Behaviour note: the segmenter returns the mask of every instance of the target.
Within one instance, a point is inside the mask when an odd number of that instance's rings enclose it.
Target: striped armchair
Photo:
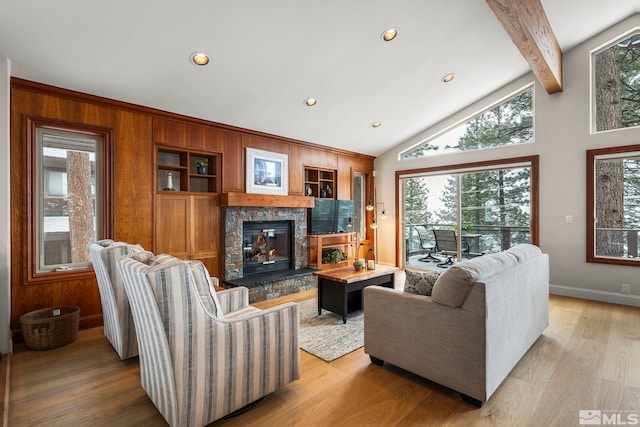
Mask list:
[[[287,303],[263,311],[248,305],[248,289],[240,287],[216,293],[206,268],[198,261],[182,261],[166,255],[155,256],[147,251],[124,256],[117,261],[131,305],[139,341],[142,386],[170,426],[204,426],[249,404],[299,378],[300,368],[298,337],[299,321],[297,303]]]
[[[137,340],[128,299],[116,267],[116,259],[123,255],[143,251],[141,246],[106,239],[91,243],[87,246],[97,279],[102,306],[104,329],[104,333],[122,360],[137,356],[138,352]]]

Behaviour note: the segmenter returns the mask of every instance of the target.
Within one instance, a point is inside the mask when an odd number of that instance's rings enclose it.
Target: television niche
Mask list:
[[[328,200],[316,199],[314,208],[309,208],[308,222],[309,234],[314,235],[351,232],[353,231],[353,227],[352,223],[353,219],[354,204],[352,200]]]

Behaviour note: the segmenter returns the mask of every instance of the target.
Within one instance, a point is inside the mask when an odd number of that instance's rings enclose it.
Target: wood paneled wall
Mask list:
[[[61,277],[47,281],[28,283],[29,233],[33,232],[29,221],[28,202],[31,192],[27,185],[27,177],[29,173],[26,118],[44,118],[75,124],[88,125],[112,129],[114,136],[114,216],[113,239],[139,244],[148,249],[154,248],[153,232],[155,189],[154,181],[155,143],[166,145],[220,153],[222,158],[222,192],[245,192],[244,149],[248,147],[289,154],[289,191],[291,195],[304,195],[304,166],[313,166],[338,170],[338,198],[351,199],[351,177],[353,172],[361,172],[370,175],[373,168],[373,157],[333,149],[313,144],[172,114],[152,109],[13,78],[11,84],[11,144],[12,308],[11,325],[16,341],[21,340],[19,316],[35,309],[59,305],[78,305],[81,309],[81,329],[102,324],[101,304],[95,277],[83,278]]]
[[[33,231],[29,222],[28,199],[31,195],[31,189],[27,187],[27,175],[30,171],[27,154],[28,146],[26,123],[27,118],[45,118],[78,124],[85,124],[114,129],[114,197],[113,204],[114,220],[113,239],[142,244],[144,248],[152,245],[152,221],[140,220],[153,217],[153,182],[150,178],[153,172],[153,150],[150,143],[152,117],[147,114],[85,102],[47,92],[40,92],[35,88],[12,84],[11,93],[11,169],[12,267],[12,313],[11,326],[13,330],[19,330],[19,316],[35,309],[60,305],[78,305],[81,309],[82,327],[90,327],[102,324],[100,299],[95,278],[53,280],[28,284],[28,250],[28,237]]]

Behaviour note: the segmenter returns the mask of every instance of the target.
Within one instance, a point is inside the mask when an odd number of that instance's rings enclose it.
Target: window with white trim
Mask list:
[[[468,151],[508,145],[525,143],[533,141],[533,119],[534,115],[533,102],[533,84],[528,87],[471,117],[458,123],[431,137],[419,145],[411,148],[400,153],[400,160],[424,157],[445,152]]]

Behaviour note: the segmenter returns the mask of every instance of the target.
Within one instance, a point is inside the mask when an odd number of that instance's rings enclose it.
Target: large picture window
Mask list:
[[[467,151],[529,142],[533,141],[533,86],[531,85],[526,88],[473,116],[456,124],[429,138],[424,142],[417,146],[400,153],[400,159],[408,159],[424,157],[434,154],[459,151]]]
[[[106,130],[78,128],[59,124],[31,121],[30,134],[31,138],[32,192],[31,206],[32,218],[32,279],[53,274],[62,275],[85,271],[91,266],[86,248],[88,243],[107,237],[110,229],[110,219],[108,199],[111,175],[107,166],[107,155],[110,150],[110,133]]]
[[[640,145],[587,150],[587,243],[587,261],[612,264],[640,265],[638,238],[640,231]]]

